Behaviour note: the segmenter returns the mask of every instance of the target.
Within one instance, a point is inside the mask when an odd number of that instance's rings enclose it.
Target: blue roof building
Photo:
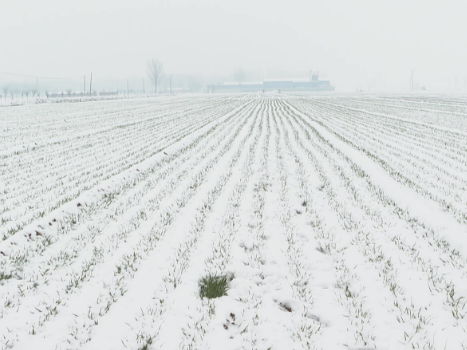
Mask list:
[[[309,91],[334,91],[334,87],[330,85],[330,82],[326,80],[318,80],[317,76],[313,76],[313,80],[309,81],[279,80],[266,80],[262,82],[254,83],[227,83],[215,85],[208,85],[208,92],[213,93],[242,93],[263,91],[261,92],[274,91],[300,92]]]

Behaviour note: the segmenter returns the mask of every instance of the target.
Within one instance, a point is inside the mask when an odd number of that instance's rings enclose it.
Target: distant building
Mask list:
[[[208,92],[213,93],[233,93],[238,92],[242,93],[251,92],[264,91],[264,92],[277,90],[291,92],[318,91],[334,91],[334,87],[330,85],[330,82],[326,80],[318,80],[318,75],[313,75],[311,81],[291,80],[266,80],[262,82],[246,82],[244,83],[232,82],[216,85],[208,85]]]
[[[99,92],[99,96],[118,96],[118,91],[101,91],[103,92]]]

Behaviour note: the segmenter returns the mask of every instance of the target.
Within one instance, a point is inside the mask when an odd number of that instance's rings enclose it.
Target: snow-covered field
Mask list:
[[[0,108],[0,349],[380,349],[467,349],[467,98],[447,96],[341,96],[337,95],[291,96],[283,95],[203,95],[19,106]],[[215,299],[199,298],[199,279],[209,275],[228,276],[228,295]]]

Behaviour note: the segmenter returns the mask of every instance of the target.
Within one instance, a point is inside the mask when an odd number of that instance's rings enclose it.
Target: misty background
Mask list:
[[[147,61],[155,57],[164,63],[164,73],[161,83],[162,90],[168,86],[170,77],[174,89],[204,91],[207,84],[235,81],[234,71],[242,68],[248,81],[260,81],[264,79],[308,79],[310,70],[320,71],[320,79],[330,80],[336,91],[410,91],[412,71],[415,91],[424,88],[430,91],[467,91],[467,20],[467,1],[426,1],[300,0],[279,1],[253,0],[222,1],[218,0],[82,0],[73,2],[61,0],[16,0],[1,2],[0,14],[0,87],[9,86],[11,90],[29,89],[43,91],[83,90],[84,80],[93,75],[93,90],[150,90]]]

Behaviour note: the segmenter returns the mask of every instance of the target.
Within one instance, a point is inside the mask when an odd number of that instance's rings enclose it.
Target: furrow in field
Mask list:
[[[253,143],[249,146],[244,163],[236,173],[237,181],[233,189],[226,191],[226,195],[219,199],[218,207],[222,209],[223,213],[216,226],[215,222],[210,229],[213,235],[217,234],[211,242],[204,238],[205,248],[201,250],[204,258],[204,265],[198,258],[198,272],[204,267],[204,276],[218,276],[227,278],[229,288],[235,288],[236,269],[232,264],[232,257],[235,247],[235,240],[241,224],[240,214],[243,209],[241,205],[246,195],[246,190],[251,180],[256,152],[264,131],[262,126],[264,120],[262,115],[266,104],[262,101],[261,106],[257,113],[262,119],[257,128],[257,132]],[[187,319],[183,328],[183,348],[216,348],[233,349],[238,348],[242,341],[241,332],[246,323],[238,309],[238,303],[230,297],[230,291],[225,297],[210,299],[205,297],[201,299],[198,280],[192,281],[192,291],[195,290],[191,299],[190,309],[194,311]]]
[[[70,204],[66,204],[73,199],[73,197],[68,199],[63,203],[59,203],[62,207],[61,213],[52,212],[44,218],[37,220],[42,223],[33,224],[33,227],[25,227],[25,234],[26,238],[30,235],[36,236],[37,232],[43,234],[48,232],[47,226],[53,226],[58,219],[59,222],[55,225],[59,225],[63,216],[62,212],[65,210],[62,208],[70,209]],[[141,156],[135,160],[139,162],[159,156],[164,156],[164,154],[159,153],[171,144],[175,144],[186,136],[182,134],[175,139],[167,139],[168,144],[163,147],[159,149],[154,149],[150,150],[151,153],[145,158]],[[118,169],[118,174],[111,174],[106,176],[106,182],[99,182],[99,184],[106,183],[115,182],[115,179],[119,179],[121,181],[125,176],[125,172]],[[205,126],[204,124],[200,124],[193,130],[192,128],[191,132],[194,133],[198,132],[198,130],[202,130]],[[130,168],[136,168],[136,163],[131,163],[126,166],[126,172],[131,171]],[[7,251],[9,250],[8,245],[3,244],[2,248],[1,248],[4,254],[8,254]],[[16,235],[12,237],[15,242],[17,239],[21,239],[23,235]],[[218,120],[219,117],[213,121],[209,123],[218,123],[222,122],[223,118]],[[101,197],[106,194],[102,193],[97,195]],[[85,195],[81,195],[81,197],[79,197],[84,199]],[[8,240],[4,243],[11,241],[12,240]],[[113,187],[117,184],[112,184]],[[110,177],[111,175],[116,175],[112,177]],[[76,197],[80,195],[77,193]],[[126,181],[130,182],[131,179]]]
[[[146,284],[148,288],[142,296],[137,287],[129,288],[129,297],[124,298],[123,302],[117,304],[114,312],[121,314],[129,313],[127,308],[131,308],[132,320],[135,316],[135,320],[127,324],[123,323],[115,324],[111,318],[104,318],[101,331],[97,330],[96,338],[91,340],[90,349],[99,344],[105,348],[109,348],[105,343],[111,333],[115,338],[114,348],[123,347],[122,343],[136,348],[138,343],[151,342],[156,342],[156,335],[161,319],[150,321],[155,316],[154,312],[164,305],[170,305],[169,298],[180,286],[186,268],[188,267],[190,252],[202,233],[203,215],[197,212],[200,210],[207,215],[212,209],[207,203],[220,194],[219,184],[226,180],[226,176],[221,176],[215,187],[208,191],[200,190],[179,214],[174,213],[174,220],[167,229],[171,233],[163,236],[171,237],[161,242],[162,246],[158,246],[145,263],[132,285],[142,284],[142,280],[149,272],[154,278]],[[229,164],[233,165],[238,161],[239,149],[233,154],[233,158],[229,161],[230,156],[220,159],[221,164],[216,166],[218,168]],[[235,144],[229,154],[233,153],[234,149],[245,142],[251,131],[250,129],[247,135],[240,140],[236,140]],[[160,298],[154,301],[155,305],[146,307],[155,291]],[[205,175],[214,180],[219,178],[219,174],[216,170],[211,173]],[[199,187],[210,187],[208,177]],[[138,301],[135,305],[131,294],[138,293]],[[151,266],[158,266],[157,271],[150,272]],[[185,217],[184,221],[180,221],[179,216]],[[172,293],[163,297],[161,293],[168,293]],[[163,299],[163,305],[158,302]],[[197,205],[201,200],[202,206]],[[188,231],[187,236],[182,233]],[[249,124],[249,129],[253,126]]]
[[[381,293],[381,288],[376,277],[376,284],[368,273],[364,258],[358,253],[358,247],[352,244],[352,236],[356,233],[349,225],[348,207],[345,200],[345,187],[342,187],[341,181],[329,163],[329,158],[322,152],[320,143],[314,144],[312,137],[304,140],[304,136],[311,136],[305,131],[302,136],[303,129],[291,121],[290,114],[284,111],[284,118],[291,133],[295,135],[295,149],[303,163],[307,172],[315,179],[309,187],[314,194],[309,197],[311,201],[309,211],[312,219],[309,223],[313,228],[320,252],[331,255],[335,275],[334,276],[335,283],[331,288],[336,299],[345,311],[346,323],[334,313],[331,319],[321,312],[318,317],[322,316],[322,322],[338,329],[346,329],[345,333],[336,331],[340,335],[331,341],[339,348],[355,346],[366,347],[373,347],[377,345],[378,336],[385,336],[377,333],[381,328],[376,326],[384,322],[387,327],[395,327],[383,320],[375,325],[374,312],[386,314],[376,302],[374,298],[368,298],[375,293]],[[323,336],[327,336],[325,331],[334,332],[323,328]]]
[[[196,168],[198,173],[191,181],[185,182],[184,189],[179,190],[177,195],[158,212],[163,221],[159,223],[155,222],[155,226],[146,225],[146,235],[133,247],[128,247],[128,251],[120,258],[116,257],[107,261],[105,265],[95,271],[104,282],[103,287],[98,287],[99,283],[88,284],[79,291],[83,294],[70,296],[70,306],[46,327],[45,333],[54,331],[58,323],[61,327],[68,327],[71,333],[67,340],[64,344],[73,344],[78,347],[89,340],[93,327],[97,325],[97,321],[106,315],[117,301],[124,296],[127,290],[126,286],[133,278],[135,274],[139,269],[139,265],[144,258],[154,247],[159,239],[163,238],[166,230],[170,227],[172,220],[177,217],[177,211],[181,210],[196,192],[206,175],[232,145],[229,141],[226,139],[221,152],[211,152],[209,158],[204,160],[204,165],[200,165]],[[95,296],[96,301],[89,305],[92,313],[81,312],[83,302],[82,295],[87,293]],[[74,327],[75,322],[83,322],[87,327]],[[243,122],[233,137],[246,127]],[[153,246],[146,250],[147,244],[152,242]],[[60,322],[64,318],[69,321]],[[145,267],[149,263],[145,262]],[[99,270],[103,272],[98,274]],[[130,253],[133,248],[134,252]]]
[[[85,106],[78,104],[67,104],[51,106],[49,111],[41,109],[42,105],[33,109],[32,116],[20,114],[17,109],[11,115],[6,111],[0,118],[4,127],[3,131],[6,143],[10,146],[0,153],[2,157],[12,154],[18,154],[29,151],[32,147],[36,149],[53,144],[63,139],[63,133],[68,134],[71,129],[75,131],[64,140],[71,138],[79,138],[90,133],[95,134],[127,124],[129,119],[134,121],[138,114],[152,116],[150,115],[161,111],[165,114],[172,114],[177,110],[181,112],[191,109],[216,107],[217,103],[207,104],[198,100],[178,100],[161,102],[157,99],[150,99],[143,101],[133,100],[129,101],[113,101],[114,104],[107,106],[98,104],[93,108],[82,108]],[[22,121],[28,119],[27,124]],[[97,114],[101,118],[96,118]]]
[[[59,280],[70,280],[69,284],[76,288],[80,281],[91,275],[93,265],[88,261],[93,261],[93,252],[105,250],[105,255],[113,254],[119,243],[119,232],[124,232],[133,228],[150,215],[150,208],[157,207],[162,199],[160,196],[165,192],[165,196],[169,196],[176,183],[182,180],[196,164],[196,160],[190,162],[189,155],[185,153],[188,149],[201,153],[201,159],[208,157],[210,152],[219,144],[211,141],[211,137],[216,138],[223,129],[233,123],[239,123],[233,114],[219,129],[219,124],[198,137],[192,142],[154,164],[149,171],[139,173],[138,183],[133,181],[127,190],[120,189],[115,203],[104,198],[102,202],[94,205],[92,213],[88,212],[86,220],[75,218],[75,227],[67,227],[71,233],[61,231],[58,239],[54,244],[52,249],[47,249],[35,258],[30,253],[27,261],[18,261],[15,267],[16,274],[22,270],[23,279],[12,286],[16,289],[16,284],[21,283],[24,290],[28,291],[32,285],[42,285],[44,281]],[[17,296],[12,295],[4,288],[5,301],[10,300],[15,300],[14,304],[18,304]],[[74,269],[60,269],[61,266],[66,267],[73,264]],[[38,293],[37,287],[29,292]],[[106,249],[101,246],[105,243],[109,245]],[[81,270],[74,271],[82,264]],[[160,191],[154,191],[154,187],[158,187]],[[80,226],[77,221],[85,221]],[[93,243],[86,247],[88,241]],[[221,134],[220,139],[224,138]]]
[[[31,209],[35,209],[36,215],[44,215],[47,210],[38,201],[35,205],[33,197],[43,201],[48,197],[46,193],[51,192],[54,188],[66,190],[62,194],[70,192],[63,183],[72,183],[76,193],[83,189],[78,184],[83,183],[84,188],[88,187],[88,178],[92,176],[95,182],[107,176],[111,176],[115,169],[124,169],[124,165],[132,158],[144,159],[151,151],[165,140],[169,140],[177,135],[187,134],[193,130],[198,122],[204,123],[211,121],[222,114],[218,113],[213,116],[209,114],[207,120],[201,113],[202,117],[192,118],[190,114],[184,117],[188,122],[185,128],[181,129],[172,120],[169,124],[170,128],[162,139],[158,138],[154,139],[153,132],[162,128],[158,125],[150,125],[134,130],[132,134],[125,130],[121,130],[121,135],[112,135],[112,142],[105,135],[101,142],[101,147],[99,147],[99,140],[93,140],[93,147],[82,152],[80,158],[64,159],[70,150],[57,157],[49,155],[47,157],[52,163],[45,167],[39,166],[38,170],[36,166],[32,167],[37,169],[35,176],[36,181],[22,184],[15,184],[16,188],[21,191],[21,195],[5,188],[8,194],[2,197],[2,203],[5,208],[14,208],[15,215],[22,215],[18,211],[18,204],[27,203],[22,205],[24,212],[31,216]],[[88,165],[90,161],[95,164],[93,168],[87,168],[86,174],[78,173],[83,163]],[[13,221],[12,214],[6,213],[4,208],[2,216],[2,222]],[[137,145],[133,145],[132,140],[136,138],[145,141],[139,144],[140,149],[135,149]],[[41,176],[41,172],[47,181],[45,191],[41,181],[37,181]],[[128,149],[125,154],[121,154],[121,148]],[[55,190],[54,197],[62,195]],[[34,191],[33,188],[39,185],[38,189]],[[10,199],[15,202],[9,203],[8,198]],[[49,171],[51,166],[54,172]],[[7,173],[16,173],[14,170]],[[59,198],[58,205],[62,202]],[[102,162],[103,157],[106,161]],[[17,226],[13,229],[18,230]],[[62,169],[65,165],[67,168]]]
[[[208,182],[216,185],[208,194],[207,199],[199,202],[210,203],[209,208],[205,211],[204,218],[199,217],[200,209],[204,210],[202,206],[196,206],[195,222],[189,231],[184,242],[179,245],[176,256],[171,259],[173,273],[166,274],[166,278],[171,275],[178,278],[178,283],[170,286],[169,293],[162,294],[160,289],[155,291],[158,300],[163,299],[166,308],[157,323],[161,325],[159,329],[157,338],[153,340],[156,347],[160,346],[163,349],[171,349],[177,346],[182,349],[197,348],[204,337],[210,316],[213,310],[208,307],[200,307],[200,303],[198,281],[207,274],[205,270],[205,261],[209,259],[210,249],[220,222],[226,209],[224,204],[231,192],[240,182],[239,174],[247,158],[250,148],[255,146],[258,140],[262,120],[261,115],[261,105],[256,104],[257,108],[254,113],[255,123],[248,132],[248,140],[239,143],[240,147],[235,149],[233,159],[225,161],[223,171],[217,174],[213,173]],[[217,332],[226,330],[219,323]],[[145,332],[144,328],[137,333],[141,334]],[[229,275],[234,278],[234,273]],[[153,333],[157,328],[152,328]],[[171,333],[170,337],[166,336]]]
[[[435,341],[427,336],[431,329],[439,329],[447,322],[452,324],[452,328],[446,329],[436,343],[442,343],[446,338],[452,341],[452,346],[459,346],[463,325],[460,314],[465,304],[461,302],[460,308],[455,302],[464,293],[465,273],[461,273],[466,263],[462,263],[460,271],[449,265],[443,264],[433,264],[428,260],[421,258],[416,259],[412,256],[407,259],[401,260],[401,252],[396,250],[404,247],[399,235],[394,235],[394,226],[400,226],[410,235],[418,231],[418,236],[415,240],[412,250],[419,246],[417,251],[425,256],[430,256],[430,250],[434,250],[437,255],[451,252],[440,249],[444,244],[441,240],[436,244],[436,237],[430,237],[423,233],[425,227],[419,224],[414,224],[410,219],[405,225],[397,224],[408,217],[395,217],[394,213],[400,208],[381,214],[388,209],[382,207],[371,213],[373,205],[365,207],[360,203],[372,195],[366,195],[362,188],[351,186],[358,183],[358,178],[346,178],[339,165],[335,170],[340,171],[340,177],[347,182],[342,188],[352,189],[354,200],[349,196],[350,202],[354,202],[352,207],[349,211],[351,228],[359,232],[353,239],[353,244],[357,244],[360,248],[361,253],[369,258],[372,264],[380,264],[379,270],[385,284],[395,296],[394,305],[400,310],[400,314],[397,318],[398,322],[413,325],[412,331],[404,331],[404,341],[416,346],[423,344],[428,347]],[[411,277],[419,276],[420,282],[415,281],[404,274],[394,272],[398,270],[402,271],[411,269]],[[415,296],[410,294],[412,302],[407,303],[408,297],[402,296],[415,291],[419,294],[419,298],[415,300]],[[424,240],[428,237],[433,239],[435,244],[430,246]],[[392,214],[393,218],[389,218],[388,224],[380,220]],[[365,227],[368,222],[377,219],[371,228]],[[348,162],[355,168],[349,158],[343,158]],[[407,254],[411,251],[405,247],[403,251]],[[451,276],[452,280],[446,279],[441,276]],[[373,235],[376,231],[381,231],[381,235]],[[332,150],[327,157],[332,160]],[[439,277],[436,271],[443,271]],[[451,292],[452,296],[443,301]],[[397,243],[397,249],[391,242]],[[431,316],[437,315],[436,319]]]
[[[224,322],[227,333],[223,337],[232,337],[228,344],[233,348],[237,347],[265,349],[274,346],[289,348],[292,344],[291,331],[281,320],[285,311],[279,306],[283,296],[288,293],[289,287],[286,280],[287,270],[286,257],[278,243],[281,239],[275,227],[278,221],[274,217],[274,194],[273,167],[270,150],[274,143],[273,132],[271,128],[272,109],[275,103],[270,99],[265,99],[267,104],[265,111],[262,140],[258,149],[251,179],[246,189],[245,197],[240,206],[241,210],[240,227],[232,244],[232,254],[230,259],[234,277],[228,296],[236,301],[230,303],[232,311],[226,315]],[[216,341],[221,341],[222,337],[218,337]],[[211,334],[211,342],[215,338]]]
[[[282,215],[284,231],[287,238],[287,254],[289,255],[294,297],[288,305],[294,314],[294,339],[303,349],[338,348],[355,340],[351,331],[352,326],[349,318],[344,316],[346,311],[336,298],[340,293],[334,288],[337,283],[334,271],[333,260],[326,252],[324,247],[331,242],[329,229],[322,224],[324,210],[327,203],[321,203],[318,189],[322,183],[319,176],[306,160],[303,150],[298,143],[299,139],[295,129],[290,129],[286,120],[288,116],[282,103],[278,107],[278,129],[283,132],[280,161],[281,165],[282,201]]]
[[[428,199],[434,201],[444,210],[449,213],[461,223],[467,222],[467,208],[462,197],[466,197],[465,186],[466,180],[462,173],[457,172],[457,176],[454,183],[447,183],[446,180],[437,180],[450,178],[441,172],[437,173],[436,166],[431,166],[429,173],[427,170],[416,166],[416,160],[413,156],[408,159],[412,162],[400,165],[401,157],[397,158],[397,155],[387,155],[386,149],[390,149],[390,146],[386,146],[380,153],[381,147],[369,145],[368,139],[364,137],[355,138],[352,134],[348,135],[346,127],[341,131],[331,124],[329,125],[317,115],[313,115],[319,124],[351,146],[358,149],[377,162],[395,179],[400,183],[404,185],[406,184]],[[447,184],[443,188],[443,181]],[[428,176],[426,181],[422,180]],[[458,188],[457,192],[454,188]]]
[[[87,349],[315,349],[465,349],[467,345],[467,245],[464,238],[467,227],[465,195],[467,162],[462,116],[465,98],[442,96],[362,96],[253,94],[182,96],[54,104],[1,109],[0,139],[0,233],[5,239],[0,245],[0,349]],[[200,279],[207,276],[226,276],[228,289],[220,298],[209,299],[200,296]]]
[[[405,120],[420,124],[429,125],[434,128],[449,130],[455,132],[466,135],[467,129],[467,125],[464,118],[466,115],[465,111],[444,110],[429,108],[412,107],[389,105],[385,105],[380,101],[376,102],[359,100],[352,103],[346,101],[342,104],[348,108],[352,108],[356,110],[365,111],[369,113],[382,113],[392,118],[405,119]]]

